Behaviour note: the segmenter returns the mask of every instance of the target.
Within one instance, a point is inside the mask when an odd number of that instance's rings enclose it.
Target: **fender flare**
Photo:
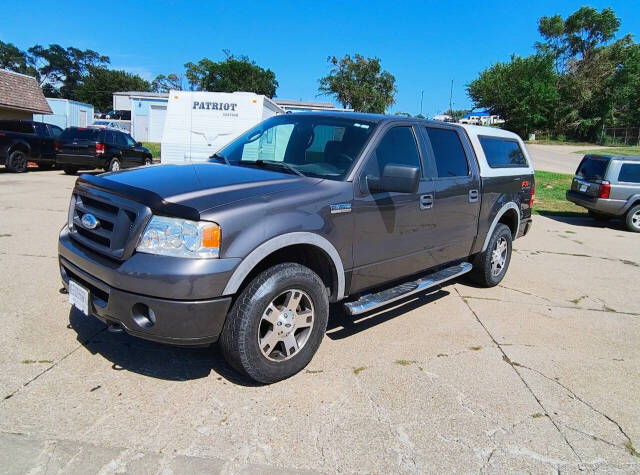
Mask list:
[[[14,142],[7,147],[7,160],[11,154],[16,148],[20,148],[25,149],[26,152],[28,156],[28,158],[31,158],[31,148],[28,142],[20,140]]]
[[[500,219],[508,210],[512,209],[516,211],[518,217],[515,230],[514,237],[518,235],[519,228],[521,219],[520,210],[518,206],[515,202],[511,201],[504,204],[499,210],[496,214],[488,231],[483,244],[482,251],[483,252],[487,249],[489,241]]]
[[[625,214],[636,202],[640,200],[640,194],[635,194],[628,198],[623,208],[623,213],[621,214]]]
[[[336,249],[328,240],[317,234],[309,232],[294,232],[277,236],[261,244],[245,257],[238,266],[227,283],[222,295],[228,295],[235,294],[244,280],[259,262],[269,255],[278,250],[292,245],[301,244],[306,244],[315,246],[321,249],[329,256],[336,271],[337,279],[337,300],[344,298],[345,286],[345,276],[342,261]]]

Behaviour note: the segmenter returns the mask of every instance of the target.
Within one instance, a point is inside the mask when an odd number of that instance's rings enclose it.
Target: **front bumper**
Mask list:
[[[63,285],[68,289],[70,279],[89,290],[89,313],[106,323],[120,325],[130,334],[150,340],[179,345],[199,345],[215,342],[221,331],[232,300],[231,296],[223,296],[221,292],[240,259],[215,259],[207,260],[168,258],[137,253],[124,262],[115,262],[91,251],[70,239],[66,226],[59,235],[59,262]]]
[[[615,215],[620,215],[624,214],[626,201],[620,200],[608,199],[593,197],[574,190],[568,190],[566,193],[566,199],[571,202],[586,209],[596,211],[604,214]]]

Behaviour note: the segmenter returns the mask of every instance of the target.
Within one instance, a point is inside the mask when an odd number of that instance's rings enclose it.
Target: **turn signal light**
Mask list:
[[[607,199],[610,197],[611,186],[609,182],[604,182],[600,184],[598,192],[598,198],[602,198]]]
[[[95,150],[96,154],[104,154],[105,152],[105,145],[106,144],[97,142],[95,146]]]
[[[205,248],[220,248],[220,227],[216,226],[211,226],[203,229],[202,233],[202,246]]]

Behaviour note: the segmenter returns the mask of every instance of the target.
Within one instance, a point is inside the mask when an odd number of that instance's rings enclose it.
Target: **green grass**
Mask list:
[[[640,156],[640,146],[622,146],[618,147],[612,147],[600,149],[592,150],[587,150],[577,151],[573,153],[584,155],[584,154],[607,155],[617,155],[634,156],[632,155]]]
[[[570,188],[573,175],[569,174],[541,171],[535,171],[535,199],[533,207],[533,213],[542,215],[577,216],[586,216],[586,210],[566,200],[565,196],[566,192]]]
[[[539,145],[562,145],[583,146],[587,146],[596,145],[598,144],[588,142],[574,141],[559,139],[537,139],[534,141],[525,141],[526,144]]]
[[[151,153],[154,158],[158,158],[160,157],[161,145],[160,143],[148,142],[143,142],[142,145],[150,150]]]

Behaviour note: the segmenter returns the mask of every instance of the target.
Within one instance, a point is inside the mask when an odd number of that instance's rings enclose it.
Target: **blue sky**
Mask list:
[[[424,90],[423,114],[431,116],[448,108],[450,81],[454,80],[454,109],[471,107],[464,85],[475,78],[480,71],[497,61],[507,60],[512,53],[529,55],[537,38],[537,17],[559,13],[565,16],[587,3],[583,1],[542,0],[532,1],[385,1],[377,0],[336,2],[276,1],[181,2],[157,0],[100,2],[4,0],[0,40],[14,43],[23,50],[36,43],[47,45],[51,43],[93,49],[111,58],[112,67],[137,73],[149,80],[161,73],[184,72],[183,63],[207,57],[216,61],[224,58],[223,48],[237,55],[245,55],[275,72],[280,85],[276,95],[282,99],[331,100],[317,94],[318,79],[328,72],[327,57],[352,53],[381,57],[383,68],[395,75],[398,92],[392,111],[420,112],[420,94]],[[640,4],[634,0],[588,3],[597,8],[612,6],[622,21],[620,33],[640,33]]]

